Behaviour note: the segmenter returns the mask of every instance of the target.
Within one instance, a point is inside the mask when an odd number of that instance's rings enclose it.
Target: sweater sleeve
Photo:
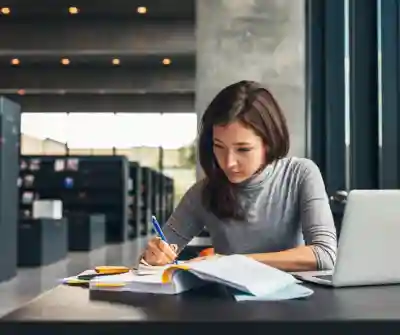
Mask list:
[[[169,244],[178,244],[178,253],[196,236],[205,228],[200,215],[200,209],[202,208],[201,197],[201,193],[202,181],[198,182],[188,189],[175,209],[163,227],[164,234]]]
[[[308,159],[304,159],[302,164],[303,176],[300,182],[300,216],[305,243],[311,246],[316,258],[318,270],[328,270],[333,269],[336,260],[337,246],[336,230],[330,206],[323,179],[317,165],[312,161]]]

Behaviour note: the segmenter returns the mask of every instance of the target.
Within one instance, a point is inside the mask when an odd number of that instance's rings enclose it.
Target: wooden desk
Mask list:
[[[156,325],[160,322],[168,322],[168,326],[174,327],[185,322],[202,322],[202,326],[209,325],[216,328],[215,322],[260,322],[276,326],[280,321],[282,325],[290,325],[289,321],[301,322],[307,326],[318,321],[332,322],[349,321],[400,321],[400,286],[388,286],[332,289],[314,285],[308,285],[315,290],[314,295],[306,299],[275,302],[235,302],[226,290],[216,285],[212,285],[199,290],[173,296],[108,292],[92,292],[89,300],[89,292],[86,288],[60,286],[48,292],[22,307],[3,317],[0,321],[17,322],[37,321],[42,327],[53,321],[72,321],[87,322],[86,326],[99,327],[99,322],[111,322],[100,324],[103,328],[122,321],[127,322],[131,330],[133,325],[144,326]],[[65,330],[66,324],[61,322],[58,327]],[[327,331],[326,324],[318,322],[316,326],[323,326]],[[3,334],[0,323],[0,333]],[[54,322],[51,326],[55,330]]]

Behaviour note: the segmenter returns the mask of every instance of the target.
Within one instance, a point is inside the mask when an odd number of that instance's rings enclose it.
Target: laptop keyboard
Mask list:
[[[332,281],[332,275],[319,275],[314,277],[325,280]]]

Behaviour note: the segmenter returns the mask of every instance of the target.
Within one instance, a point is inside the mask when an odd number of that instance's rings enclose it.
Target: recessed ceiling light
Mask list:
[[[11,60],[11,64],[15,66],[19,65],[20,64],[20,60],[17,58],[15,58]]]
[[[12,12],[11,11],[9,7],[5,7],[1,8],[1,13],[4,15],[8,15]]]
[[[70,60],[68,58],[64,58],[61,60],[61,64],[64,65],[69,65],[70,64]]]
[[[146,14],[147,12],[147,8],[143,6],[141,6],[137,8],[137,12],[140,14]]]
[[[171,59],[167,58],[164,58],[162,61],[163,65],[170,65],[171,63]]]
[[[69,13],[72,14],[77,14],[79,13],[79,9],[76,7],[69,7]]]
[[[115,65],[120,65],[120,59],[115,58],[112,60],[112,64]]]

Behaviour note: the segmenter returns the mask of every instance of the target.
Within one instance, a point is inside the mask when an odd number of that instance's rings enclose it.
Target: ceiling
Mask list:
[[[21,62],[18,68],[24,69],[25,68],[50,69],[61,66],[60,59],[67,57],[71,62],[67,68],[94,68],[115,67],[112,60],[118,59],[120,67],[128,67],[134,69],[152,69],[162,66],[164,60],[170,60],[171,62],[168,68],[173,69],[178,69],[187,68],[191,69],[195,68],[195,56],[193,52],[186,52],[182,53],[178,52],[168,53],[151,54],[147,52],[143,54],[127,54],[121,51],[117,52],[111,50],[104,52],[96,52],[96,54],[85,53],[78,50],[71,50],[70,52],[62,51],[52,51],[48,52],[41,50],[37,52],[23,52],[16,50],[10,50],[2,51],[0,48],[0,68],[10,68],[10,63],[15,57]]]
[[[0,41],[0,72],[4,75],[0,80],[0,93],[20,102],[24,112],[78,112],[120,112],[147,112],[194,112],[195,44],[195,0],[122,0],[108,1],[78,0],[73,3],[62,0],[9,0],[4,3],[0,0],[0,31],[7,31]]]
[[[195,2],[190,0],[115,0],[111,1],[107,0],[78,0],[73,2],[64,0],[39,0],[35,1],[29,0],[9,0],[7,1],[0,1],[0,7],[8,7],[12,10],[10,17],[21,17],[25,18],[42,16],[53,17],[64,17],[69,15],[68,10],[70,6],[79,8],[79,14],[87,16],[120,17],[132,16],[135,20],[140,18],[144,20],[153,19],[182,19],[194,21],[195,13]],[[147,7],[146,15],[141,15],[136,11],[140,7]]]

